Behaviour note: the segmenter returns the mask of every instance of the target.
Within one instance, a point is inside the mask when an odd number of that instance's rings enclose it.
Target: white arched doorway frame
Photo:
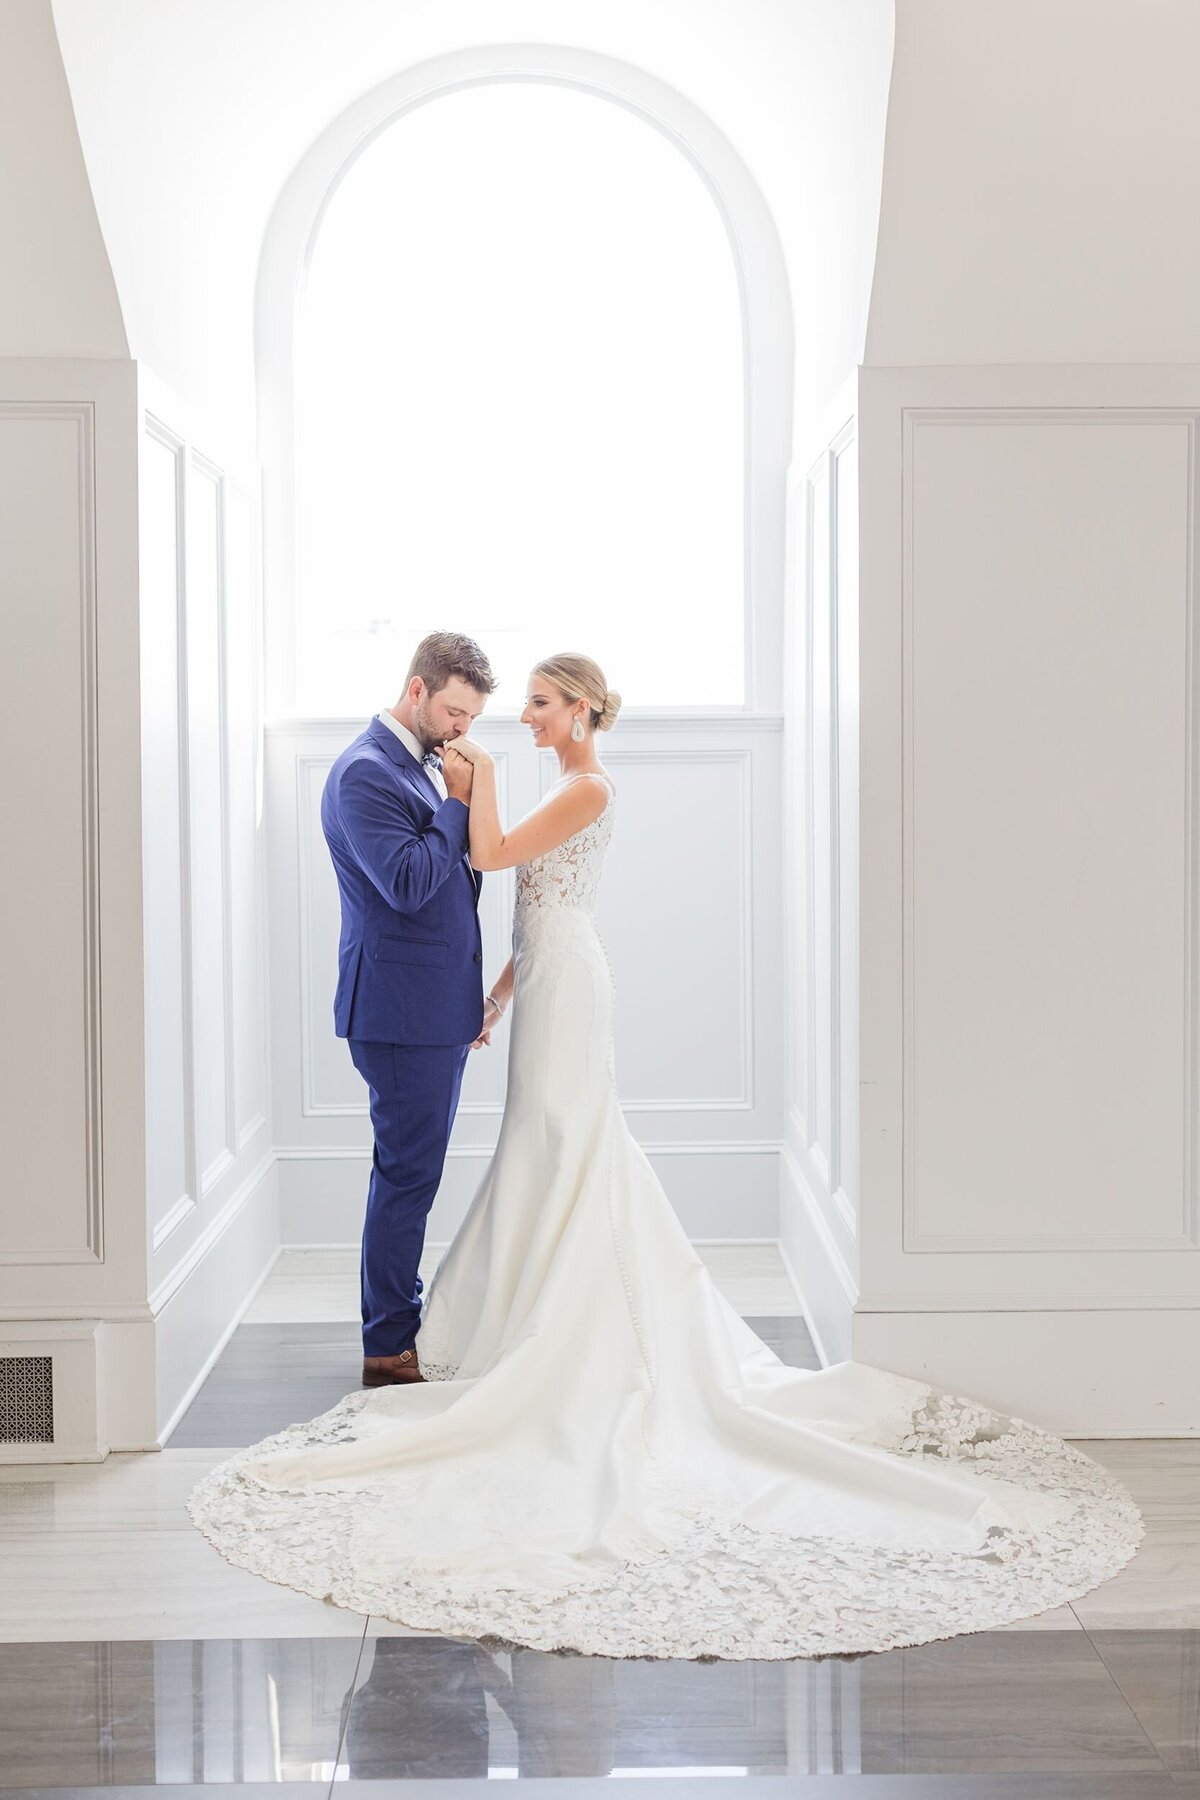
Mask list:
[[[794,339],[785,261],[774,220],[756,182],[731,142],[707,115],[674,88],[634,65],[564,45],[491,45],[448,53],[397,73],[352,104],[314,141],[283,187],[264,234],[255,301],[255,353],[258,393],[258,449],[263,468],[263,529],[267,715],[275,719],[295,711],[295,461],[294,400],[296,320],[309,262],[325,209],[347,171],[376,138],[408,113],[453,92],[483,84],[544,82],[575,88],[623,106],[667,137],[694,168],[717,208],[729,241],[740,299],[744,375],[743,596],[747,711],[779,713],[783,703],[782,668],[787,469],[791,448]]]

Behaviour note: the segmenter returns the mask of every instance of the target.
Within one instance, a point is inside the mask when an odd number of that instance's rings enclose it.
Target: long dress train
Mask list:
[[[878,1367],[849,1360],[814,1372],[787,1367],[727,1304],[691,1246],[618,1105],[612,1054],[613,980],[592,913],[615,807],[611,790],[603,813],[560,847],[518,868],[507,1099],[496,1151],[430,1288],[418,1344],[427,1384],[352,1393],[324,1415],[276,1434],[214,1468],[188,1500],[193,1521],[231,1562],[316,1596],[413,1627],[516,1645],[610,1655],[764,1658],[866,1653],[1008,1623],[1081,1596],[1118,1571],[1134,1554],[1144,1527],[1130,1495],[1093,1460],[1036,1425]]]

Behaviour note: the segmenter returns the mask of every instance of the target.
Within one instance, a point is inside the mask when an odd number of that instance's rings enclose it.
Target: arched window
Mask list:
[[[463,87],[406,113],[356,157],[328,201],[315,236],[298,314],[295,363],[297,704],[301,714],[359,716],[396,697],[412,643],[432,627],[463,629],[480,640],[501,680],[491,710],[520,708],[531,662],[563,648],[595,654],[630,706],[742,705],[745,699],[745,480],[743,331],[737,275],[723,219],[705,184],[679,148],[628,108],[563,84],[505,80]]]

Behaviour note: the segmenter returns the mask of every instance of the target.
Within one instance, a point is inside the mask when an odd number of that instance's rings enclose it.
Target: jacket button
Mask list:
[[[474,960],[476,964],[481,964],[483,960],[482,952],[477,950],[474,954]]]

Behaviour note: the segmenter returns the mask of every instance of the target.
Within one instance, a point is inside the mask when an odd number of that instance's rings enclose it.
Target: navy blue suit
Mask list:
[[[453,798],[443,799],[425,769],[387,726],[375,718],[333,763],[322,792],[321,819],[340,889],[341,919],[334,1021],[368,1087],[375,1145],[362,1242],[362,1310],[364,1354],[389,1356],[412,1346],[419,1326],[422,1285],[417,1272],[429,1209],[438,1189],[470,1044],[480,1033],[484,1011],[481,938],[477,907],[483,879],[469,864],[467,805]]]

